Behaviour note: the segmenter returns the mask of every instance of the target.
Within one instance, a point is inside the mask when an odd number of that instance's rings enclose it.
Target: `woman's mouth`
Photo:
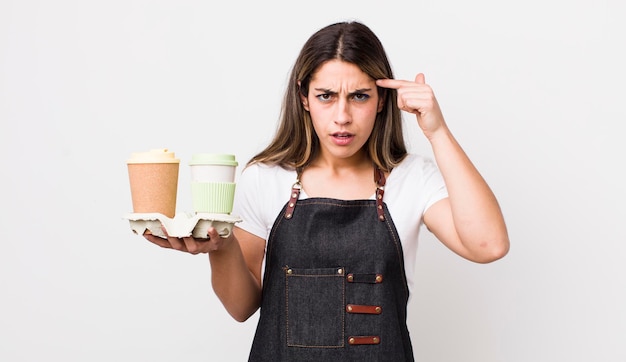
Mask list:
[[[340,132],[332,134],[331,135],[331,136],[335,144],[342,146],[349,144],[354,138],[354,135],[350,133]]]

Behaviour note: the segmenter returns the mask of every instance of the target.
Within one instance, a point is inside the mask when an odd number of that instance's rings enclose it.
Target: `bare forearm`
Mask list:
[[[246,263],[237,239],[233,238],[227,246],[217,251],[209,253],[209,258],[211,266],[212,280],[212,285],[215,292],[231,316],[238,321],[245,321],[257,310],[260,304],[261,289],[260,283],[253,275],[250,271]]]
[[[437,163],[441,171],[448,189],[451,212],[455,228],[461,243],[471,253],[477,255],[477,259],[481,259],[480,254],[491,254],[495,260],[508,252],[509,242],[506,227],[499,205],[493,192],[448,129],[444,127],[436,134],[432,135],[430,140]]]

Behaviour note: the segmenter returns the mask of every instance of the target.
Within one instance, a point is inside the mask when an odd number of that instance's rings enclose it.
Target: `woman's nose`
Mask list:
[[[337,113],[335,119],[335,123],[340,124],[347,124],[351,122],[350,107],[350,103],[346,100],[344,100],[337,103]]]

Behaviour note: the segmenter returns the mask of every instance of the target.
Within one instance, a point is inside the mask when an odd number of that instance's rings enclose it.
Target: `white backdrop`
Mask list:
[[[412,78],[421,71],[435,91],[450,127],[497,194],[508,223],[512,247],[507,257],[490,265],[472,264],[451,253],[425,231],[418,254],[417,285],[410,304],[409,321],[417,361],[497,361],[626,361],[626,265],[624,131],[626,8],[621,0],[433,1],[257,1],[239,2],[118,0],[98,1],[1,0],[0,5],[0,138],[2,251],[0,257],[0,361],[245,361],[258,315],[243,324],[230,319],[211,290],[207,256],[194,256],[158,248],[132,233],[122,216],[131,209],[125,161],[131,152],[169,147],[181,160],[178,210],[190,210],[188,162],[193,152],[233,152],[242,164],[265,145],[274,131],[286,78],[302,44],[315,30],[336,20],[357,19],[369,25],[386,45],[397,78]],[[430,154],[430,149],[411,117],[405,118],[412,151]]]

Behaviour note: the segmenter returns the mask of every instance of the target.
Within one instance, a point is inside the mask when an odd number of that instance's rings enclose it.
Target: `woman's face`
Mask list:
[[[377,114],[382,108],[382,103],[379,99],[375,81],[362,71],[356,65],[338,60],[332,60],[323,64],[311,78],[307,97],[301,96],[304,107],[310,114],[314,129],[320,141],[320,157],[327,160],[338,159],[349,161],[351,159],[357,160],[363,156],[363,147],[371,134]]]

